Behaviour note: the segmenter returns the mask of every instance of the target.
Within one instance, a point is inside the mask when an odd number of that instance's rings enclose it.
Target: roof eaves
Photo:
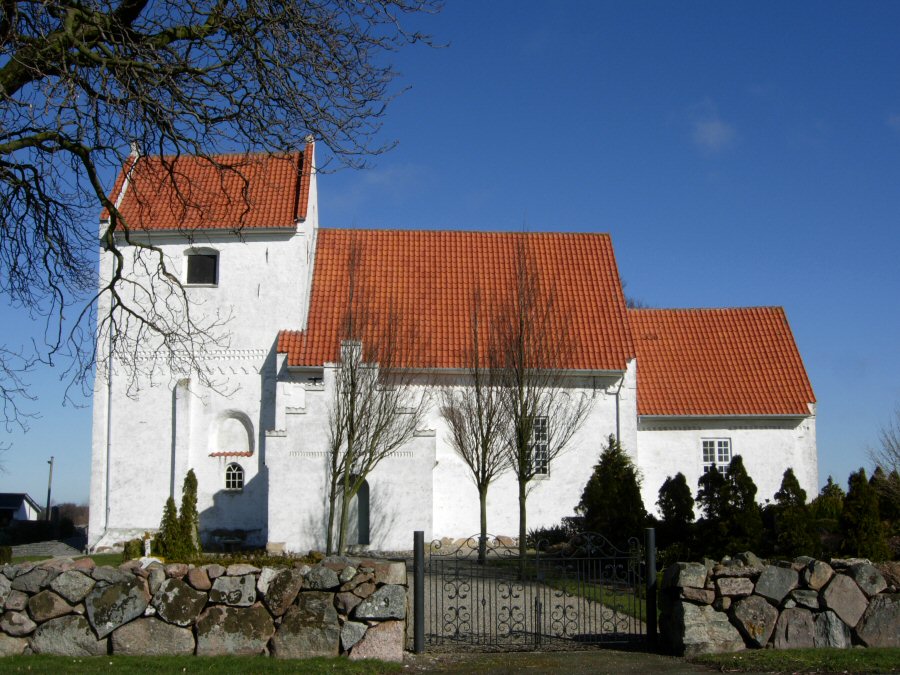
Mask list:
[[[671,420],[688,421],[695,420],[699,421],[706,420],[763,420],[767,419],[778,420],[794,420],[810,418],[816,416],[812,413],[785,413],[781,414],[771,413],[756,413],[752,414],[642,414],[638,416],[639,421],[658,421]]]

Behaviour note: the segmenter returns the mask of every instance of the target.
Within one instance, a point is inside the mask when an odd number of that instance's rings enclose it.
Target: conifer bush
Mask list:
[[[694,500],[684,474],[679,472],[673,477],[667,477],[658,493],[659,497],[657,503],[662,518],[657,524],[657,542],[660,552],[660,558],[667,564],[681,560],[693,560],[692,552],[694,544]]]
[[[714,466],[700,478],[696,502],[705,515],[699,523],[698,544],[707,555],[717,558],[738,552],[759,550],[762,539],[763,526],[761,512],[756,500],[757,487],[745,469],[741,455],[735,455],[723,474]]]
[[[845,554],[879,561],[889,559],[889,552],[880,516],[878,495],[867,479],[864,468],[860,468],[857,472],[850,475],[848,492],[845,499],[840,521],[843,537],[842,550]]]
[[[585,487],[576,511],[584,516],[584,530],[600,533],[616,546],[624,547],[632,536],[640,539],[643,535],[642,531],[647,521],[647,515],[640,493],[640,480],[636,467],[615,436],[611,434],[591,477]]]
[[[788,468],[784,473],[780,488],[775,494],[774,517],[775,539],[775,552],[786,558],[792,558],[802,555],[814,555],[817,549],[813,535],[813,525],[809,509],[806,503],[807,496],[805,491],[801,488],[792,468]]]
[[[140,539],[131,539],[133,540],[126,541],[123,548],[122,558],[123,562],[140,558],[143,554],[143,541]]]
[[[181,510],[180,515],[177,511],[174,498],[170,496],[167,500],[164,509],[159,531],[154,541],[154,553],[171,560],[186,560],[196,557],[201,551],[199,540],[199,518],[197,510],[197,480],[193,470],[189,470],[183,483]]]

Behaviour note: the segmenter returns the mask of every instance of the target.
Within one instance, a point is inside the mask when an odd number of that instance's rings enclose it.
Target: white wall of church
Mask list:
[[[619,396],[619,429],[624,448],[635,458],[637,451],[634,427],[636,374],[635,363],[631,362],[623,377],[611,376],[598,376],[579,383],[582,387],[572,390],[572,396],[584,395],[592,399],[592,408],[583,424],[560,454],[551,461],[548,474],[531,480],[527,502],[527,529],[556,525],[565,517],[573,516],[583,489],[597,462],[609,435],[616,433],[616,391]],[[479,531],[480,522],[478,494],[468,468],[449,443],[450,436],[442,419],[435,413],[434,425],[437,430],[437,462],[434,472],[435,495],[434,506],[434,538],[455,538],[471,536]],[[507,471],[490,486],[488,494],[488,530],[492,535],[518,537],[518,485],[513,471]]]
[[[267,463],[270,486],[268,523],[270,546],[290,551],[324,550],[326,541],[328,498],[328,408],[333,380],[333,368],[325,367],[323,382],[310,382],[306,376],[282,372],[277,407],[287,400],[282,427],[267,436]],[[414,438],[391,456],[381,461],[367,478],[369,505],[369,548],[377,550],[404,550],[411,547],[412,532],[416,530],[432,531],[432,514],[433,486],[431,474],[435,461],[435,432],[428,420],[423,423]],[[351,526],[351,534],[355,534],[358,528]],[[354,538],[351,543],[360,543]]]
[[[264,445],[261,429],[270,417],[273,368],[272,348],[206,363],[223,384],[215,390],[202,385],[196,377],[144,386],[130,396],[125,395],[126,378],[114,371],[112,381],[113,410],[110,431],[108,484],[106,478],[106,436],[95,432],[102,444],[95,445],[91,505],[109,505],[108,521],[103,509],[92,509],[91,546],[127,539],[158,528],[166,499],[171,495],[179,505],[186,471],[193,468],[198,480],[198,508],[201,530],[207,540],[239,537],[248,543],[263,546],[266,540],[267,483],[264,471]],[[225,490],[225,468],[232,462],[239,463],[245,476],[242,490]]]
[[[135,375],[117,359],[113,363],[111,385],[106,377],[106,360],[101,357],[95,382],[89,546],[126,539],[158,528],[164,504],[170,493],[180,503],[181,483],[187,470],[193,467],[198,478],[201,527],[210,530],[243,530],[253,543],[265,545],[267,492],[264,473],[264,431],[274,427],[274,405],[265,405],[264,397],[274,397],[274,381],[269,393],[263,383],[264,375],[274,376],[274,342],[280,329],[301,327],[306,318],[308,298],[306,290],[314,248],[315,222],[308,220],[290,232],[193,233],[192,242],[179,235],[154,235],[151,242],[162,250],[170,271],[184,281],[186,253],[197,248],[218,251],[218,283],[215,287],[185,286],[193,316],[200,325],[217,317],[223,321],[215,332],[222,340],[197,354],[210,386],[202,386],[196,373],[173,373],[161,362],[153,369],[155,355],[149,339],[137,362]],[[223,415],[249,420],[255,445],[253,456],[237,460],[244,467],[246,485],[242,492],[224,492],[224,468],[231,460],[227,457],[210,457],[213,438],[218,438]],[[112,262],[109,253],[101,253],[101,276],[108,275]],[[148,282],[143,267],[136,265],[132,272],[137,281]],[[126,260],[134,260],[135,249],[125,248]],[[99,312],[104,313],[107,301],[101,300]],[[316,206],[313,191],[309,208]],[[179,389],[179,382],[190,384]]]
[[[818,493],[818,483],[815,416],[806,418],[788,419],[737,418],[725,419],[685,419],[677,418],[645,420],[639,421],[637,436],[640,453],[639,467],[643,477],[642,496],[648,512],[655,513],[659,489],[666,478],[682,472],[695,495],[697,491],[699,479],[703,472],[702,451],[702,439],[731,439],[732,456],[741,455],[745,466],[758,488],[757,499],[759,503],[774,499],[775,492],[779,489],[784,471],[792,467],[801,486],[807,493],[807,498],[812,500]]]

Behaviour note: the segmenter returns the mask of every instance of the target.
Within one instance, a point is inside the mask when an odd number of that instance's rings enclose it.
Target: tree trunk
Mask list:
[[[488,485],[486,484],[479,487],[480,511],[480,531],[478,555],[478,560],[479,564],[484,564],[486,557],[487,518],[486,503],[488,489]]]
[[[331,556],[334,552],[334,535],[333,531],[334,527],[334,520],[336,500],[336,485],[334,481],[332,481],[329,497],[326,544],[326,554]]]
[[[525,581],[526,563],[526,503],[527,495],[526,488],[528,482],[520,478],[518,481],[519,491],[519,574],[520,580]]]
[[[344,556],[346,549],[346,537],[349,513],[349,504],[352,497],[349,494],[349,489],[345,488],[342,494],[338,547],[338,555]]]

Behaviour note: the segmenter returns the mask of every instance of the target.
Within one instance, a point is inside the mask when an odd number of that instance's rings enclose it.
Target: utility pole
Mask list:
[[[54,458],[52,455],[51,458],[48,462],[49,466],[49,476],[48,481],[47,500],[46,505],[45,520],[50,521],[51,517],[50,509],[51,501],[51,492],[52,482],[53,468]]]

